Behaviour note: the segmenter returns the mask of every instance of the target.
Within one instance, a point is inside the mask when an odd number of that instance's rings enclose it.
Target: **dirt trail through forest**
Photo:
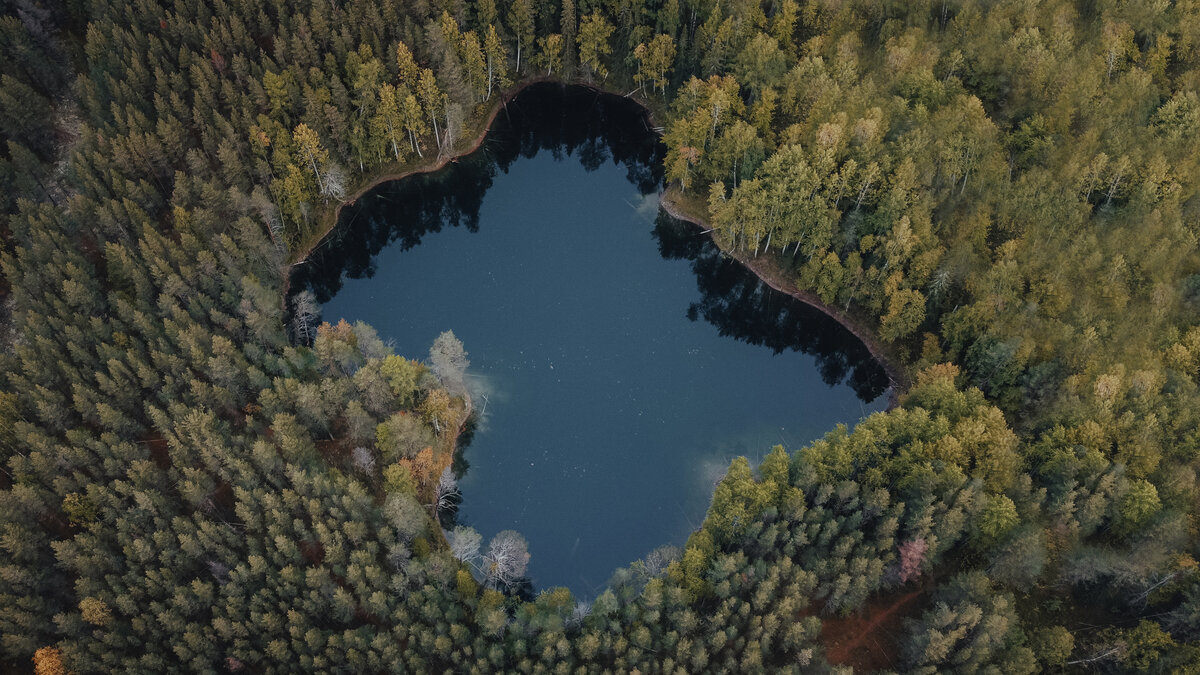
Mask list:
[[[902,595],[867,603],[862,611],[845,618],[822,617],[821,640],[826,650],[826,658],[831,664],[852,666],[856,672],[865,672],[894,667],[899,646],[898,641],[902,627],[901,620],[916,608],[918,599],[924,590],[919,588]]]

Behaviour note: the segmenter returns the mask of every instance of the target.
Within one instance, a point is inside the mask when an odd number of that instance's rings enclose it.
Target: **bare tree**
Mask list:
[[[260,186],[256,186],[249,198],[249,205],[258,212],[266,225],[273,244],[281,259],[286,257],[287,249],[283,223],[277,207],[270,197]]]
[[[335,164],[331,164],[326,167],[324,178],[321,184],[321,192],[322,196],[336,201],[340,201],[345,198],[347,179],[345,172],[340,165]]]
[[[441,145],[441,154],[451,154],[460,134],[463,123],[464,112],[461,105],[452,103],[447,98],[444,104],[445,116],[445,122],[444,135]]]
[[[311,345],[315,336],[315,329],[320,316],[320,310],[314,294],[306,290],[296,294],[293,303],[293,330],[296,337],[302,340],[304,344]]]
[[[665,572],[670,563],[680,560],[681,552],[678,547],[667,545],[661,546],[653,550],[645,557],[644,561],[646,574],[650,577],[655,577]]]
[[[477,561],[480,557],[480,549],[482,541],[481,535],[472,528],[459,525],[446,534],[451,554],[457,559],[478,568]]]
[[[590,613],[592,605],[591,602],[581,600],[576,603],[569,618],[567,619],[566,624],[568,628],[578,628]]]
[[[369,475],[373,473],[375,465],[374,455],[370,449],[359,445],[352,450],[352,460],[355,467],[365,474]]]
[[[209,559],[207,565],[210,573],[220,586],[229,582],[229,570],[228,566],[217,560]]]
[[[405,572],[411,559],[411,551],[405,543],[401,542],[396,542],[387,549],[387,561],[393,570],[400,572]]]
[[[445,467],[442,472],[435,490],[436,513],[453,513],[458,509],[462,496],[450,467]]]
[[[497,534],[490,542],[488,551],[483,561],[483,572],[487,580],[494,588],[508,590],[517,584],[525,575],[530,556],[528,552],[526,540],[517,531],[506,530]]]

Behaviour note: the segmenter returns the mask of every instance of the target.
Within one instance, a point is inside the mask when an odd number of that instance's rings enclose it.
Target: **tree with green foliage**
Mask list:
[[[633,80],[643,87],[647,82],[651,85],[651,93],[660,90],[665,95],[676,53],[676,47],[674,39],[668,34],[658,34],[648,43],[639,43],[634,50],[634,55],[638,62],[638,71]]]
[[[486,66],[487,92],[484,100],[490,100],[494,88],[503,88],[508,86],[507,69],[507,51],[497,33],[494,25],[489,24],[484,41],[484,51],[486,58]]]
[[[445,109],[445,101],[432,70],[427,68],[421,70],[416,90],[416,95],[426,116],[430,120],[435,140],[440,151],[442,147],[442,139],[439,133],[438,118]]]
[[[611,46],[609,40],[614,30],[613,26],[600,13],[593,13],[584,17],[579,26],[578,43],[580,64],[584,66],[586,73],[591,77],[597,77],[602,80],[606,79],[609,71],[604,62],[611,52]]]
[[[552,75],[556,70],[561,72],[563,68],[564,48],[564,40],[561,34],[551,34],[538,39],[540,53],[537,61],[540,67],[546,68],[546,75]]]
[[[980,3],[914,4],[592,3],[516,0],[502,7],[347,0],[296,8],[200,0],[160,5],[95,0],[85,3],[17,3],[0,21],[0,181],[5,188],[5,349],[0,350],[0,578],[0,660],[44,672],[321,671],[766,670],[824,669],[820,615],[850,613],[913,578],[946,580],[908,625],[900,650],[905,668],[962,672],[1068,667],[1187,672],[1196,668],[1195,512],[1200,382],[1200,276],[1193,219],[1200,174],[1196,4]],[[658,99],[670,188],[706,198],[699,214],[727,253],[766,266],[850,319],[893,362],[897,405],[794,451],[773,450],[755,471],[738,459],[716,490],[709,516],[678,556],[659,555],[618,572],[589,609],[556,589],[525,602],[495,589],[524,593],[528,545],[509,534],[481,556],[477,536],[434,526],[463,405],[420,363],[391,354],[365,326],[320,327],[314,296],[281,299],[286,276],[352,184],[365,184],[408,153],[423,167],[452,155],[459,130],[484,123],[513,52],[519,80],[530,61],[547,76],[584,77],[622,95],[638,88]],[[1077,611],[1137,620],[1072,635],[1063,628]],[[1039,597],[1038,607],[1015,602],[1010,592]],[[431,133],[440,153],[425,163]]]
[[[515,41],[515,72],[519,74],[522,72],[521,65],[521,53],[534,45],[534,24],[533,9],[529,0],[512,0],[507,17],[509,30],[513,33]]]
[[[397,92],[391,84],[383,84],[379,91],[379,101],[375,115],[371,120],[371,125],[375,136],[386,140],[392,152],[394,160],[401,160],[400,145],[400,140],[404,133],[404,112],[397,98]]]
[[[1005,672],[1032,673],[1039,669],[1033,651],[1023,645],[1025,636],[1010,595],[994,593],[985,575],[973,573],[958,576],[935,593],[934,606],[922,614],[920,618],[907,620],[903,651],[906,665],[915,670],[950,668],[957,672],[972,673],[1002,667]]]

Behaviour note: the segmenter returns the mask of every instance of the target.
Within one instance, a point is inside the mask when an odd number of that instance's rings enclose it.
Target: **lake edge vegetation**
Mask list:
[[[0,393],[0,548],[0,655],[39,672],[250,672],[426,670],[614,671],[829,670],[819,639],[820,615],[852,613],[874,595],[932,583],[929,600],[906,622],[892,668],[914,672],[1088,668],[1174,672],[1200,671],[1200,581],[1196,561],[1200,268],[1197,262],[1200,6],[1177,3],[1048,2],[1032,5],[660,1],[254,3],[228,0],[29,2],[13,2],[0,24],[3,166],[9,325]],[[446,335],[424,364],[394,355],[367,325],[314,325],[315,313],[279,305],[289,256],[354,183],[391,162],[450,152],[507,80],[534,71],[639,92],[663,108],[668,178],[706,201],[710,226],[740,255],[780,257],[800,287],[873,322],[913,375],[898,407],[790,453],[778,447],[756,468],[738,459],[716,489],[706,522],[680,550],[662,549],[616,573],[606,592],[585,603],[559,588],[521,599],[526,546],[516,533],[502,533],[486,547],[469,530],[439,528],[438,508],[453,502],[444,446],[467,412],[464,346]]]

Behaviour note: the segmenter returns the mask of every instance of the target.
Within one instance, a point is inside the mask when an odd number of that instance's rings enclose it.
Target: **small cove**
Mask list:
[[[422,358],[439,332],[453,329],[471,355],[470,378],[482,414],[463,459],[461,523],[477,528],[486,541],[499,530],[516,529],[529,540],[531,581],[538,590],[561,584],[592,598],[614,570],[664,544],[680,545],[703,518],[714,484],[735,455],[755,459],[780,442],[792,451],[834,427],[886,407],[887,376],[857,339],[828,316],[767,286],[719,250],[699,229],[659,211],[660,145],[636,104],[581,88],[537,84],[521,92],[500,115],[480,150],[436,172],[382,184],[342,211],[338,226],[293,275],[292,291],[311,290],[323,305],[323,320],[366,321],[405,356]]]

